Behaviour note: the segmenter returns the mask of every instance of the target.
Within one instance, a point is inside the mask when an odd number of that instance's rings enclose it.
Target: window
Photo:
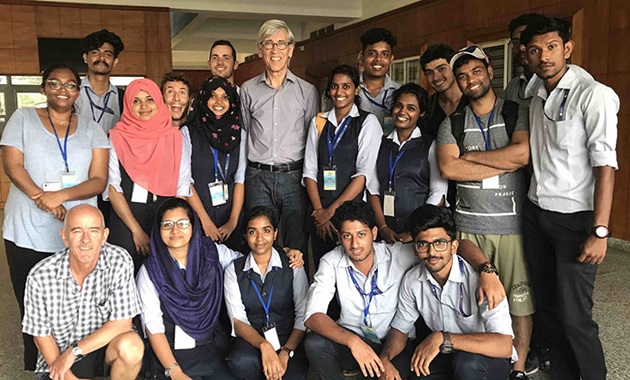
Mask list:
[[[400,84],[402,84],[411,82],[419,84],[420,82],[420,56],[413,56],[415,57],[410,57],[393,61],[391,65],[389,74],[392,80]]]
[[[504,89],[512,78],[514,72],[512,65],[512,56],[508,38],[478,44],[484,51],[489,58],[494,72],[494,76],[492,82],[492,87],[497,95],[501,95]]]

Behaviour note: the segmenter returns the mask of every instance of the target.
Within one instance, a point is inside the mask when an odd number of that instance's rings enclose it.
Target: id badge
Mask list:
[[[217,181],[208,184],[211,200],[213,206],[217,206],[222,205],[226,203],[226,196],[225,198],[226,193],[224,187],[223,181]]]
[[[395,217],[395,191],[391,190],[393,191],[385,191],[384,195],[383,204],[383,210],[384,216],[391,217]]]
[[[136,203],[147,203],[148,194],[148,190],[143,188],[140,186],[134,183],[131,198],[131,202]]]
[[[361,324],[361,329],[365,337],[371,341],[376,344],[380,344],[381,342],[376,333],[375,329],[372,327],[368,326],[364,323]]]
[[[190,349],[195,348],[196,344],[195,339],[186,334],[182,328],[176,325],[174,335],[174,346],[175,350],[186,349]]]
[[[500,188],[499,175],[488,178],[482,180],[482,189],[498,189]]]
[[[323,174],[324,184],[323,189],[326,191],[336,191],[336,166],[334,165],[332,166],[328,166],[324,167]]]
[[[62,189],[68,188],[76,185],[77,183],[76,175],[74,171],[64,171],[62,172],[61,173],[61,185]]]
[[[277,351],[281,349],[281,347],[275,324],[271,323],[263,327],[263,333],[266,340],[271,344],[275,351]]]
[[[61,182],[45,182],[44,184],[43,182],[42,189],[45,191],[49,192],[62,190],[62,187]]]

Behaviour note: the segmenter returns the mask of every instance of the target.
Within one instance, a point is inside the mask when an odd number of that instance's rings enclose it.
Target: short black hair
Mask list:
[[[163,77],[161,81],[160,88],[163,94],[164,92],[164,87],[167,82],[176,81],[178,81],[184,83],[188,88],[189,95],[191,92],[191,85],[190,81],[183,73],[179,73],[171,71],[171,72],[166,73]]]
[[[42,79],[41,88],[44,88],[49,77],[53,71],[58,70],[67,70],[71,71],[75,78],[75,82],[79,87],[81,84],[81,80],[77,70],[73,67],[65,63],[57,62],[58,63],[53,63],[46,67],[42,74]]]
[[[440,43],[438,44],[430,45],[423,54],[420,59],[421,68],[424,71],[426,64],[438,59],[445,59],[448,63],[455,54],[454,50],[451,46],[444,43]]]
[[[210,56],[211,58],[211,53],[213,48],[217,46],[227,46],[231,48],[233,56],[233,60],[236,61],[236,57],[237,57],[235,48],[234,47],[229,40],[216,40],[212,45],[210,49]]]
[[[485,68],[487,69],[489,65],[485,60],[481,59],[479,59],[471,55],[467,54],[460,56],[454,63],[453,66],[453,73],[456,75],[457,68],[458,69],[471,61],[476,60],[482,62]]]
[[[250,221],[259,217],[266,217],[269,221],[274,229],[274,230],[278,230],[278,218],[276,214],[273,209],[267,206],[255,206],[250,209],[246,212],[244,217],[245,223],[245,229]]]
[[[186,213],[190,221],[192,226],[194,226],[195,220],[195,214],[192,208],[187,201],[180,198],[169,198],[162,203],[158,208],[156,215],[156,228],[159,230],[161,223],[166,212],[171,210],[178,209],[183,209]]]
[[[339,232],[343,223],[347,221],[358,221],[366,225],[371,229],[376,226],[376,222],[374,212],[371,206],[367,203],[361,200],[345,201],[336,211],[332,219],[332,223]]]
[[[397,44],[397,40],[395,36],[387,29],[383,28],[372,28],[363,33],[361,37],[362,49],[363,53],[369,44],[370,45],[380,42],[386,42],[390,47],[393,53],[394,48]]]
[[[526,26],[540,19],[546,17],[539,13],[524,13],[511,20],[508,26],[510,35],[510,38],[514,32],[518,27],[522,26]]]
[[[325,96],[330,99],[330,90],[332,82],[334,75],[339,74],[343,74],[348,76],[352,81],[356,88],[358,88],[360,84],[360,75],[358,71],[355,67],[348,65],[340,65],[333,68],[330,72],[325,92]],[[360,105],[360,96],[356,95],[354,99],[354,103],[358,106]]]
[[[557,32],[564,43],[567,43],[571,38],[571,34],[570,25],[563,20],[556,17],[550,17],[544,16],[537,19],[526,27],[524,31],[521,34],[521,43],[526,46],[534,36],[541,35],[553,32]]]
[[[428,94],[426,90],[419,85],[415,83],[410,82],[401,86],[396,90],[394,92],[392,96],[392,104],[395,104],[402,95],[406,94],[410,94],[414,95],[417,99],[420,110],[420,113],[426,112],[428,105]]]
[[[83,53],[86,54],[90,51],[100,48],[104,43],[110,43],[114,50],[114,58],[117,58],[120,52],[124,51],[124,45],[122,41],[119,36],[114,33],[107,30],[107,29],[103,29],[92,33],[83,38],[82,42],[83,44]]]
[[[449,208],[426,204],[415,209],[406,220],[407,230],[412,232],[412,238],[414,239],[420,233],[426,230],[434,228],[443,228],[452,240],[456,239],[456,227],[453,215]]]

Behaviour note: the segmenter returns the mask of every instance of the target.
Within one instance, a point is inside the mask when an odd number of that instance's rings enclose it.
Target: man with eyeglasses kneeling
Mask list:
[[[455,223],[451,213],[448,209],[430,205],[424,205],[415,210],[407,220],[414,237],[414,252],[421,262],[406,273],[400,288],[398,308],[381,355],[386,370],[381,379],[404,379],[389,361],[405,349],[409,333],[413,332],[414,323],[420,316],[433,332],[416,345],[411,358],[410,366],[415,375],[410,378],[471,380],[475,379],[505,380],[511,372],[510,356],[516,361],[516,352],[512,346],[513,333],[508,304],[505,299],[493,308],[478,299],[479,276],[472,266],[458,255],[459,242],[455,239],[456,233]]]

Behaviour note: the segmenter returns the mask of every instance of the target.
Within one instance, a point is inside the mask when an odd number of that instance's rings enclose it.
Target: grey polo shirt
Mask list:
[[[79,96],[75,103],[76,113],[81,117],[98,123],[106,134],[111,130],[120,119],[121,113],[118,95],[118,88],[110,83],[108,91],[99,97],[92,88],[87,77],[83,77],[81,83],[81,88]]]

